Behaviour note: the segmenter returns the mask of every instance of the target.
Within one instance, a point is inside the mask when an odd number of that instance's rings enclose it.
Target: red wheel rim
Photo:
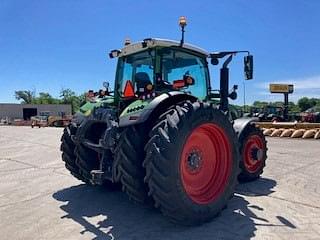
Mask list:
[[[253,135],[249,137],[245,143],[244,148],[243,154],[244,164],[247,171],[251,173],[255,173],[262,165],[263,162],[261,158],[259,159],[254,159],[253,155],[253,151],[260,150],[264,149],[263,144],[263,140],[260,136],[256,135]]]
[[[199,204],[207,204],[219,197],[226,187],[231,172],[232,164],[232,158],[231,147],[228,138],[223,129],[215,124],[207,123],[199,126],[193,130],[186,140],[182,152],[180,160],[180,168],[182,184],[188,196],[195,202]]]

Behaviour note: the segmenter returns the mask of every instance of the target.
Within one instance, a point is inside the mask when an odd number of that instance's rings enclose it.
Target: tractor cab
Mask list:
[[[208,94],[209,84],[209,75],[207,59],[208,53],[202,49],[189,45],[180,46],[178,42],[169,40],[157,39],[146,39],[141,42],[127,45],[121,51],[115,50],[111,52],[110,56],[114,56],[117,52],[119,57],[115,84],[115,97],[119,99],[140,98],[144,99],[154,97],[164,92],[173,91],[180,91],[194,96],[202,100],[204,100]]]
[[[151,38],[144,39],[143,41],[131,44],[127,39],[124,47],[120,50],[112,50],[109,55],[112,58],[118,57],[118,60],[114,91],[115,102],[126,105],[138,99],[152,99],[164,93],[178,91],[181,93],[189,95],[199,100],[211,101],[219,104],[219,108],[224,112],[228,112],[228,98],[233,100],[237,98],[237,85],[233,86],[232,90],[229,89],[229,70],[228,65],[236,54],[243,53],[248,53],[244,58],[244,70],[245,78],[248,80],[253,78],[253,56],[247,51],[234,51],[214,52],[210,53],[198,47],[184,43],[184,26],[180,24],[182,28],[182,38],[180,42],[171,40]],[[208,67],[208,61],[213,65],[218,65],[221,60],[223,60],[222,66],[220,70],[220,88],[216,93],[212,92]]]

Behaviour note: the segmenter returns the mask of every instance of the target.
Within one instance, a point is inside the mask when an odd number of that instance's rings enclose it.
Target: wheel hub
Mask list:
[[[252,160],[257,161],[258,161],[262,160],[263,156],[263,150],[259,148],[256,147],[252,149],[251,154]]]
[[[187,138],[181,154],[180,166],[181,178],[183,186],[188,196],[195,202],[199,204],[207,204],[218,198],[226,188],[231,173],[232,165],[231,163],[232,159],[230,143],[224,129],[218,125],[213,123],[204,123],[195,128]]]
[[[199,150],[193,149],[189,155],[188,155],[187,159],[188,167],[191,172],[195,172],[195,171],[199,170],[202,165],[202,158],[201,153]]]
[[[256,173],[263,165],[263,161],[265,157],[265,150],[266,152],[265,146],[263,143],[263,139],[260,135],[256,134],[252,134],[254,135],[249,136],[245,142],[243,153],[242,152],[243,156],[245,168],[249,173]]]

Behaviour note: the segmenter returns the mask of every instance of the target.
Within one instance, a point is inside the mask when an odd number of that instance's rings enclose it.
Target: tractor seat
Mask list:
[[[139,72],[135,74],[135,81],[137,88],[138,92],[139,90],[139,89],[143,88],[144,89],[148,84],[152,84],[151,80],[150,79],[148,74],[144,72]]]

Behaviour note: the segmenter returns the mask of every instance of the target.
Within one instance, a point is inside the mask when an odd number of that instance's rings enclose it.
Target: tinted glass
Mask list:
[[[151,51],[146,51],[131,55],[130,56],[119,59],[119,67],[118,86],[118,90],[121,96],[123,95],[124,89],[127,81],[131,81],[136,91],[135,77],[137,73],[141,73],[142,72],[147,74],[151,82],[153,82],[154,77],[153,64],[154,52],[153,50]]]
[[[170,49],[166,49],[161,53],[162,63],[162,68],[163,80],[167,81],[168,83],[173,84],[177,80],[182,80],[185,75],[193,77],[195,81],[194,85],[190,85],[183,88],[180,90],[188,92],[197,97],[201,99],[204,99],[207,93],[207,88],[206,84],[207,72],[206,63],[204,59],[194,55],[181,51]]]

